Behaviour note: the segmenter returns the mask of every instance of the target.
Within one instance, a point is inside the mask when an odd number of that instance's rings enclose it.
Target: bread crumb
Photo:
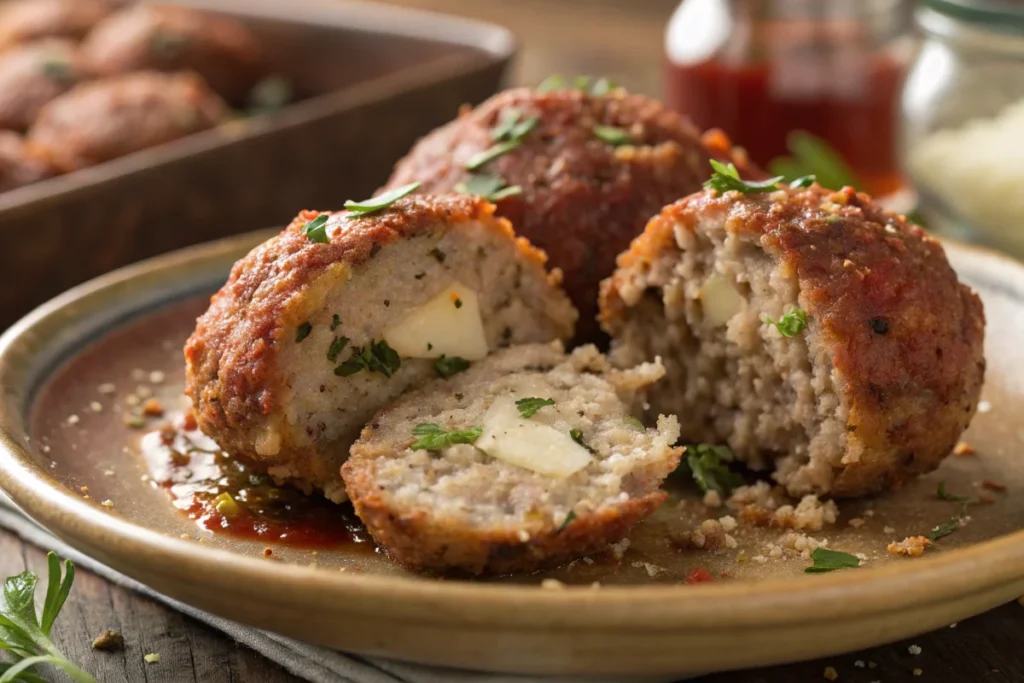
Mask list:
[[[865,668],[865,662],[862,660],[857,660],[854,662],[854,666],[858,668]]]
[[[953,454],[957,456],[967,456],[975,454],[975,449],[966,442],[962,441],[956,444],[953,450]]]
[[[588,556],[586,556],[582,558],[585,563],[589,565],[590,565],[594,564],[594,560]]]
[[[703,498],[704,505],[714,508],[722,507],[722,500],[720,494],[713,489],[706,492]]]
[[[984,400],[979,402],[977,409],[978,413],[986,413],[990,412],[992,408],[992,403],[986,400]]]
[[[883,529],[883,533],[888,534],[892,534],[896,531],[894,527],[889,526],[885,526]]]
[[[141,399],[134,394],[129,394],[125,399],[125,404],[129,406],[136,406],[141,403]]]
[[[152,371],[149,375],[149,382],[153,384],[161,384],[165,379],[165,373],[161,371]]]
[[[921,556],[925,551],[925,549],[931,545],[931,541],[927,537],[921,536],[910,536],[899,542],[890,543],[887,547],[888,552],[894,555],[913,557]]]
[[[922,653],[922,648],[915,644],[911,644],[908,648],[909,654],[914,655],[918,655]]]
[[[100,402],[96,401],[91,401],[89,405],[90,410],[95,413],[99,413],[103,411],[103,406]]]
[[[103,501],[102,501],[101,505],[108,508],[113,508],[114,504],[111,500],[107,499]]]
[[[860,518],[852,518],[848,521],[848,525],[856,529],[861,527],[866,523],[864,519]]]
[[[768,556],[772,558],[778,558],[783,556],[783,550],[782,546],[774,544],[768,544]]]
[[[726,548],[731,549],[735,549],[738,547],[738,543],[732,535],[726,534],[725,537],[725,544]]]
[[[76,414],[72,414],[68,416],[66,421],[67,425],[72,426],[77,425],[80,421],[80,417]]]
[[[738,526],[736,520],[731,516],[724,516],[718,520],[724,530],[729,533],[735,530]]]
[[[142,411],[145,416],[154,417],[160,417],[164,415],[164,408],[160,400],[154,397],[146,399],[142,406]]]
[[[143,385],[138,385],[135,390],[135,394],[141,401],[152,396],[153,392],[151,388],[147,386]]]
[[[519,529],[517,533],[517,538],[521,543],[525,543],[530,540],[530,536],[528,532],[523,529]]]
[[[109,477],[115,476],[116,472],[115,471],[111,469],[106,469],[108,470],[104,470],[103,474],[104,476]]]
[[[270,558],[273,556],[274,552],[272,548],[270,547],[265,547],[263,551],[263,556],[266,558]]]
[[[144,656],[144,661],[148,664],[154,664],[160,662],[160,654],[156,653],[149,653]]]
[[[621,559],[630,545],[630,540],[627,538],[622,538],[619,542],[610,544],[609,547],[616,559]]]
[[[761,564],[762,564],[766,563],[768,558],[762,555],[757,555],[752,558],[752,560]]]
[[[94,649],[106,652],[111,652],[123,650],[125,645],[123,636],[119,631],[107,629],[92,641],[92,646]]]
[[[545,589],[561,589],[565,588],[565,584],[560,581],[556,579],[550,578],[546,578],[541,581],[541,587]]]
[[[825,667],[823,674],[824,678],[830,681],[836,681],[839,677],[837,670],[833,666]]]
[[[950,624],[949,628],[956,628],[958,624],[958,622],[952,622],[954,623]]]
[[[97,392],[104,395],[111,395],[116,393],[116,386],[112,383],[102,383],[97,388]]]

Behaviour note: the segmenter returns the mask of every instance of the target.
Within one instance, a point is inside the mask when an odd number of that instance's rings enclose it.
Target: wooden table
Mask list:
[[[264,658],[201,624],[83,571],[54,632],[59,647],[104,683],[130,682],[279,683],[299,680]],[[659,94],[663,27],[677,0],[417,0],[388,0],[393,3],[466,15],[502,23],[517,33],[523,46],[512,75],[513,84],[535,84],[551,73],[605,75],[635,91],[655,95]],[[841,683],[899,682],[946,683],[1021,683],[1024,679],[1024,607],[1013,602],[981,616],[917,638],[860,653],[755,671],[720,674],[701,678],[699,683],[800,683],[823,681],[826,667],[834,667]],[[0,530],[0,578],[28,567],[45,574],[45,554]],[[124,633],[127,646],[123,653],[105,654],[90,649],[91,639],[109,627]],[[142,657],[151,651],[162,655],[159,664],[146,665]],[[913,656],[908,650],[912,644],[921,647],[921,653]]]

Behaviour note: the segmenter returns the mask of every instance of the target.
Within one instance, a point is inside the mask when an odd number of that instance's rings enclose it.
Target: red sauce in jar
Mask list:
[[[177,415],[167,425],[143,435],[141,447],[154,483],[168,491],[175,507],[194,520],[200,528],[241,538],[302,548],[320,549],[349,544],[366,544],[369,550],[376,547],[349,504],[335,504],[319,496],[309,496],[295,489],[275,485],[271,479],[252,468],[250,464],[219,449],[216,444],[197,429],[191,415]]]

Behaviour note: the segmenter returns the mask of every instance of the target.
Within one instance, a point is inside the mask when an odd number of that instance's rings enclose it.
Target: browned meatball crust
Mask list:
[[[728,443],[740,458],[756,468],[774,465],[776,478],[793,493],[825,493],[837,496],[854,496],[902,485],[906,480],[935,468],[954,446],[975,412],[986,366],[983,356],[984,313],[979,297],[957,279],[939,243],[904,218],[885,211],[851,187],[835,192],[816,186],[758,194],[704,190],[667,207],[619,259],[616,273],[602,285],[602,324],[613,337],[613,359],[625,365],[654,354],[662,355],[668,375],[651,396],[652,410],[680,414],[684,441]],[[786,337],[764,317],[777,321],[795,307],[807,313],[806,327]]]
[[[519,111],[523,120],[537,116],[537,123],[517,148],[487,163],[476,172],[499,176],[507,186],[520,186],[523,193],[498,200],[499,214],[509,219],[517,231],[547,252],[553,265],[562,269],[568,294],[581,313],[576,340],[589,341],[601,336],[595,318],[599,282],[613,271],[616,257],[663,206],[698,189],[707,176],[709,147],[715,156],[731,155],[725,135],[715,133],[708,148],[702,143],[700,131],[687,120],[653,100],[618,89],[595,97],[573,89],[543,93],[524,88],[503,92],[474,109],[463,109],[459,118],[425,137],[397,165],[387,187],[396,187],[418,179],[424,192],[450,192],[472,175],[463,167],[473,156],[493,145],[492,130],[504,115]],[[594,125],[614,126],[628,131],[631,142],[617,146],[595,137]],[[739,151],[735,159],[746,173],[757,175]]]
[[[33,152],[16,133],[9,131],[0,131],[0,192],[6,191],[44,179],[53,175],[54,171],[45,161]]]
[[[245,26],[235,19],[181,7],[138,4],[111,15],[97,25],[82,44],[83,58],[93,72],[99,75],[110,75],[140,70],[178,71],[191,70],[203,76],[213,90],[234,105],[242,104],[255,83],[267,73],[262,47]]]
[[[103,17],[111,10],[111,4],[103,0],[11,0],[0,4],[0,51],[19,43],[25,42],[44,37],[62,37],[77,39],[82,37]]]
[[[70,41],[62,39],[44,39],[39,41],[16,46],[0,54],[0,128],[23,131],[29,128],[41,107],[85,78],[85,72],[81,64],[76,46]]]
[[[188,73],[166,74],[154,72],[139,72],[82,84],[54,99],[42,108],[27,137],[57,168],[65,172],[93,165],[213,127],[225,119],[227,109],[223,102],[198,75]]]

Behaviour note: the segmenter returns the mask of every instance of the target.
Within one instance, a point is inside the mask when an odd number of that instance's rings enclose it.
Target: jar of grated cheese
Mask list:
[[[1024,3],[1014,0],[923,0],[916,19],[926,38],[905,84],[902,96],[901,151],[905,173],[918,191],[921,215],[934,231],[960,239],[987,244],[1024,259],[1024,53]]]

